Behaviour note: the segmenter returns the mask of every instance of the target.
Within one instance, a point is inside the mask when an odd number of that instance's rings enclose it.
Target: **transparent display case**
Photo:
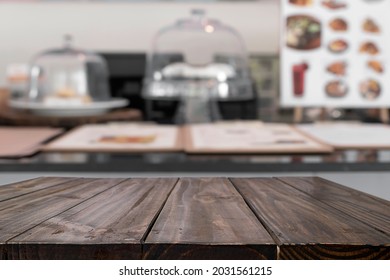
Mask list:
[[[64,44],[62,48],[55,49],[51,49],[41,52],[32,59],[29,69],[28,88],[25,95],[15,100],[11,100],[11,107],[18,109],[26,109],[41,115],[66,116],[89,115],[95,115],[103,113],[114,108],[126,106],[128,102],[124,99],[112,99],[110,92],[108,80],[109,75],[106,61],[99,55],[92,52],[74,48],[71,43],[72,39],[70,35],[64,36]]]
[[[216,20],[207,18],[203,10],[192,10],[191,18],[179,19],[175,24],[161,29],[155,36],[148,58],[146,74],[144,81],[143,96],[148,99],[174,99],[182,101],[178,113],[179,122],[203,122],[199,118],[205,121],[218,118],[218,111],[215,105],[217,100],[246,100],[253,97],[253,85],[250,77],[247,54],[243,41],[236,30]]]
[[[41,53],[36,56],[31,63],[28,98],[29,102],[41,102],[50,105],[64,105],[69,106],[90,103],[94,101],[107,101],[110,97],[108,82],[108,72],[106,63],[102,57],[93,53],[76,49],[71,46],[71,36],[66,36],[63,48],[48,50]]]

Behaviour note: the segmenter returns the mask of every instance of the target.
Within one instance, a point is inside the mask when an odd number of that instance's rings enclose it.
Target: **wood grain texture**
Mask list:
[[[41,177],[37,178],[28,180],[16,183],[0,186],[0,201],[3,201],[12,198],[31,193],[32,192],[67,182],[74,180],[74,178],[58,177]]]
[[[237,179],[230,179],[274,238],[279,246],[280,250],[279,258],[284,259],[340,259],[344,258],[353,259],[390,258],[390,240],[387,235],[348,215],[276,179]]]
[[[24,259],[141,259],[142,252],[141,241],[159,212],[177,180],[176,178],[165,179],[129,179],[65,211],[12,239],[7,243],[17,246],[11,246],[8,254],[11,258]]]
[[[93,179],[79,179],[34,192],[27,196],[21,196],[4,201],[0,205],[0,244],[4,244],[3,243],[53,217],[73,207],[87,199],[103,191],[108,189],[124,180],[122,179],[105,179],[101,180]]]
[[[389,248],[385,246],[356,245],[328,244],[305,244],[304,246],[290,245],[285,245],[281,246],[279,258],[283,260],[295,260],[299,259],[312,260],[324,259],[331,260],[335,259],[340,260],[389,260],[390,258]]]
[[[87,124],[102,123],[125,121],[127,122],[132,121],[143,121],[142,113],[140,110],[132,108],[114,110],[106,113],[94,116],[73,116],[69,117],[51,116],[41,116],[35,115],[29,112],[17,111],[6,106],[0,110],[0,122],[3,124],[13,126],[47,126],[69,128]]]
[[[0,260],[6,260],[7,258],[6,250],[4,244],[0,244]]]
[[[163,243],[155,244],[147,243],[144,247],[144,259],[157,260],[155,259],[162,260],[259,260],[276,259],[277,253],[277,246],[274,244],[254,244],[250,245],[244,244],[223,244],[210,242],[210,244],[194,243],[189,244],[181,243],[169,243],[171,244]]]
[[[308,194],[314,198],[345,213],[390,236],[390,202],[350,188],[341,185],[318,177],[296,177],[292,178],[277,178],[280,180],[291,186]]]
[[[0,187],[0,259],[214,259],[390,259],[389,202],[319,178],[278,178],[272,179],[250,178],[181,178],[97,179],[75,178],[39,178]]]
[[[144,258],[149,259],[265,259],[276,257],[276,247],[273,240],[247,206],[242,198],[229,181],[222,178],[181,178],[166,203],[145,241]]]

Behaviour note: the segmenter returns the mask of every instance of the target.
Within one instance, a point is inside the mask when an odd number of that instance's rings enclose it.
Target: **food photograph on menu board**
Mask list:
[[[308,107],[312,106],[325,107],[366,108],[381,108],[390,106],[390,74],[386,68],[390,55],[390,18],[387,13],[390,9],[390,1],[376,0],[358,0],[354,1],[340,0],[281,0],[281,34],[280,38],[281,58],[281,107]]]

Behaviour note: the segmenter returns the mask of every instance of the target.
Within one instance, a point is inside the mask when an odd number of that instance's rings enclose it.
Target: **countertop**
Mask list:
[[[100,179],[45,177],[0,187],[0,259],[259,259],[390,259],[390,202],[360,192],[317,177],[263,178],[116,178]]]
[[[0,159],[0,172],[118,172],[134,172],[141,173],[160,172],[164,173],[179,172],[199,172],[204,173],[227,172],[249,173],[258,172],[325,172],[390,171],[390,150],[346,150],[322,155],[215,155],[191,155],[179,152],[167,153],[142,153],[138,154],[116,153],[39,153],[30,157],[15,159]]]

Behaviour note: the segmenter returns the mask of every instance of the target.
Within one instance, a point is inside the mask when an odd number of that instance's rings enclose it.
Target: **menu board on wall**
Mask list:
[[[308,106],[358,108],[390,107],[390,17],[390,0],[282,0],[281,27],[281,105],[285,107]]]

